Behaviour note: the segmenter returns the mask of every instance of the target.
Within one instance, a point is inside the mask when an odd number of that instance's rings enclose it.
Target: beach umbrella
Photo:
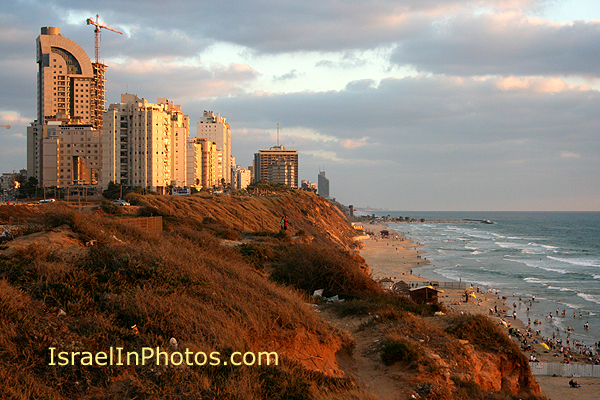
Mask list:
[[[476,295],[472,293],[468,295],[471,297],[476,298]]]
[[[542,347],[543,347],[547,350],[550,350],[548,345],[545,343],[540,343]]]

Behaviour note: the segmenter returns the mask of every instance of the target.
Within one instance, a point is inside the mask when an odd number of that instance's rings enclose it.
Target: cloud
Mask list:
[[[116,97],[125,92],[136,93],[151,101],[155,98],[168,96],[170,100],[180,104],[194,99],[228,95],[241,92],[245,86],[256,78],[258,72],[246,64],[231,63],[230,65],[223,65],[216,63],[206,66],[202,64],[192,65],[192,63],[182,64],[173,62],[142,61],[133,59],[119,64],[110,64],[106,74],[107,78],[107,90]]]
[[[273,80],[276,81],[284,81],[294,79],[296,79],[298,75],[298,71],[295,69],[294,69],[290,71],[289,72],[279,76],[273,76]]]
[[[600,122],[597,110],[600,105],[600,93],[584,85],[559,85],[561,90],[539,89],[558,85],[553,80],[532,77],[515,79],[509,90],[499,89],[508,82],[503,78],[470,78],[435,76],[420,76],[400,79],[386,79],[364,91],[346,89],[337,91],[270,94],[247,94],[215,100],[211,107],[220,111],[234,127],[249,129],[271,128],[279,120],[285,126],[303,127],[332,139],[326,141],[307,135],[302,140],[293,138],[294,146],[288,146],[287,138],[281,142],[287,147],[299,150],[301,157],[301,176],[314,180],[311,173],[324,164],[333,183],[337,174],[336,198],[354,203],[355,182],[361,182],[361,199],[375,205],[385,201],[380,195],[378,203],[367,194],[398,181],[398,188],[392,185],[388,199],[402,199],[401,188],[411,187],[414,197],[402,203],[420,209],[418,204],[430,204],[431,200],[424,195],[414,195],[415,190],[441,199],[447,191],[449,209],[474,209],[478,207],[497,208],[504,201],[505,207],[519,207],[510,196],[519,196],[524,203],[533,204],[536,196],[551,196],[548,190],[558,182],[569,181],[569,187],[580,192],[582,196],[595,196],[592,190],[600,190],[600,162],[595,155],[600,151],[595,133]],[[235,148],[234,155],[243,165],[251,160],[249,156],[258,149],[257,144],[247,141]],[[553,154],[560,154],[562,159],[571,159],[568,170]],[[560,204],[547,201],[546,209],[561,209]],[[586,187],[580,187],[575,183],[587,176]],[[482,203],[493,192],[496,199]],[[450,194],[460,190],[463,195]]]
[[[479,14],[457,14],[431,25],[428,30],[415,37],[398,42],[398,46],[390,58],[391,62],[398,65],[410,65],[418,70],[462,76],[480,75],[510,75],[523,76],[557,74],[565,76],[574,75],[599,78],[597,55],[600,51],[600,21],[562,23],[540,20],[515,11]]]
[[[365,142],[369,139],[365,137],[357,140],[349,139],[345,139],[341,141],[341,145],[346,149],[356,149],[364,146],[368,144]]]
[[[360,56],[355,52],[344,52],[338,60],[335,61],[331,60],[321,60],[316,63],[315,66],[318,67],[338,68],[347,69],[363,67],[369,63],[369,61],[364,55]]]
[[[592,90],[591,86],[570,84],[559,78],[548,78],[550,79],[529,77],[525,78],[512,77],[502,78],[498,79],[497,86],[500,90],[506,91],[510,90],[521,91],[531,91],[541,93],[556,93],[564,91],[571,91],[576,90],[585,91]]]
[[[560,153],[560,157],[565,158],[579,158],[582,156],[579,154],[567,151],[561,151]]]

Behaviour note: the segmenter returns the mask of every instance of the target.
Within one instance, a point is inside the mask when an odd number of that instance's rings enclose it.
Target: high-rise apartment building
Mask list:
[[[103,151],[102,178],[102,185],[106,186],[109,181],[129,186],[139,186],[163,194],[167,193],[167,186],[187,186],[187,153],[186,146],[189,135],[189,117],[183,114],[180,106],[161,98],[155,103],[151,103],[132,94],[122,94],[120,103],[111,104],[104,114],[102,147]]]
[[[247,169],[237,165],[233,175],[235,177],[234,181],[233,188],[238,189],[246,189],[251,183],[251,170]]]
[[[205,138],[188,138],[186,150],[187,152],[187,185],[192,186],[198,189],[214,187],[218,184],[217,172],[218,166],[218,153],[216,144]]]
[[[229,124],[226,122],[226,118],[222,118],[219,113],[216,114],[212,111],[205,111],[197,124],[197,138],[206,138],[208,141],[216,143],[217,150],[221,152],[219,159],[219,165],[217,171],[218,176],[217,178],[220,183],[223,180],[225,184],[231,184],[231,132]]]
[[[298,188],[298,152],[295,150],[287,150],[283,145],[271,147],[269,150],[259,150],[259,153],[255,153],[254,162],[254,178],[256,183],[260,182],[269,183],[282,183],[291,188]]]
[[[329,199],[330,195],[329,194],[329,180],[325,175],[325,171],[320,171],[318,176],[318,180],[317,184],[318,188],[318,194],[326,199]]]
[[[36,43],[38,70],[38,123],[44,123],[47,118],[53,118],[59,113],[64,114],[71,119],[79,119],[84,123],[92,123],[92,114],[90,106],[90,99],[93,95],[92,89],[95,76],[91,61],[83,49],[73,41],[60,35],[60,29],[55,27],[43,27]]]
[[[36,41],[36,60],[38,65],[37,82],[37,119],[27,128],[27,165],[28,175],[37,178],[39,182],[54,182],[55,176],[44,178],[43,173],[45,168],[54,169],[54,165],[50,166],[43,166],[44,155],[41,141],[48,138],[47,123],[51,121],[55,125],[58,120],[64,124],[89,126],[93,129],[101,129],[94,122],[95,109],[92,105],[93,100],[97,98],[94,88],[96,79],[93,66],[89,58],[83,49],[73,41],[62,36],[58,27],[43,27]],[[102,109],[104,95],[102,91]],[[56,133],[55,127],[50,132]],[[57,160],[51,160],[52,165]]]

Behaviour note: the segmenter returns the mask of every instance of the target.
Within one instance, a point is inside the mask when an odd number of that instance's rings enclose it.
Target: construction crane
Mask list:
[[[10,129],[10,125],[0,125],[0,127],[7,127],[5,128]]]
[[[116,30],[106,26],[99,23],[99,16],[97,13],[95,22],[92,18],[88,18],[86,21],[88,25],[95,25],[95,51],[96,63],[99,64],[100,62],[100,40],[101,34],[100,29],[106,29],[119,34],[122,34],[122,32]]]

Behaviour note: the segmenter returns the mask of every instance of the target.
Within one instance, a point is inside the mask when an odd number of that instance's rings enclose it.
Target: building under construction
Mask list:
[[[28,175],[37,178],[39,183],[48,186],[92,185],[97,183],[100,170],[100,154],[96,138],[102,130],[102,125],[105,100],[105,65],[98,62],[92,63],[86,52],[76,43],[60,34],[60,27],[42,27],[41,32],[36,41],[36,60],[38,65],[37,84],[37,119],[27,128],[27,167]],[[75,144],[73,135],[77,136],[78,140]]]

